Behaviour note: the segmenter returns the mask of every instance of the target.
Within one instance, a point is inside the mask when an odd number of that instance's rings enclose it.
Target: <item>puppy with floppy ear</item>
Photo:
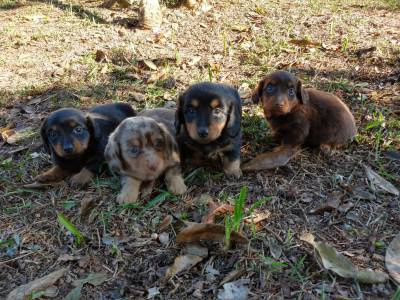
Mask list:
[[[242,166],[242,170],[246,171],[268,169],[284,165],[294,156],[299,148],[303,145],[314,147],[320,147],[322,151],[326,152],[333,148],[343,147],[352,140],[356,134],[356,128],[354,118],[349,109],[340,99],[333,94],[313,89],[304,89],[300,80],[293,75],[285,71],[276,71],[261,80],[253,95],[253,103],[261,102],[265,116],[271,127],[274,136],[281,144],[275,151],[262,154]]]
[[[226,175],[238,178],[241,176],[240,163],[241,133],[241,112],[242,114],[241,99],[236,89],[226,85],[207,82],[203,82],[191,86],[178,98],[178,106],[175,121],[178,143],[180,145],[183,158],[191,158],[197,154],[204,159],[222,156],[223,160],[223,168]]]
[[[85,113],[79,110],[72,108],[65,108],[57,110],[45,119],[40,130],[45,150],[50,154],[54,163],[54,167],[36,177],[36,181],[42,183],[54,182],[62,180],[71,175],[71,185],[83,185],[87,183],[92,179],[94,175],[99,173],[104,160],[103,152],[107,142],[109,134],[114,130],[123,119],[133,116],[136,114],[130,105],[122,103],[116,103],[97,106]]]
[[[174,194],[182,194],[186,192],[187,188],[181,175],[178,147],[174,138],[174,126],[173,126],[175,111],[170,109],[155,109],[142,111],[137,117],[129,118],[123,121],[111,135],[105,150],[105,156],[110,168],[121,175],[122,179],[122,189],[117,199],[118,203],[131,203],[137,201],[140,192],[142,189],[142,198],[151,192],[153,186],[156,179],[160,176],[165,173],[165,179],[169,191]]]

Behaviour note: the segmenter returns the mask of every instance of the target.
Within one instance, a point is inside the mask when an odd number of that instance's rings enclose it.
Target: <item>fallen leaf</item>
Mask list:
[[[323,213],[327,211],[336,210],[339,206],[341,202],[341,198],[334,195],[334,196],[329,199],[316,208],[310,210],[310,214],[319,214]]]
[[[95,286],[96,286],[100,285],[106,281],[108,276],[106,274],[102,273],[90,273],[85,279],[81,279],[75,280],[72,284],[76,287],[70,291],[63,300],[79,300],[81,297],[81,291],[83,287],[85,284],[89,284]]]
[[[22,186],[23,188],[30,189],[41,189],[49,187],[62,186],[67,184],[63,181],[59,181],[57,182],[45,183],[41,183],[35,182],[23,185]]]
[[[274,259],[279,259],[282,253],[282,248],[277,241],[273,236],[269,236],[268,238],[269,246],[271,254]]]
[[[400,194],[399,190],[392,184],[382,177],[372,170],[369,166],[365,165],[364,164],[364,168],[367,176],[373,189],[376,185],[377,186],[385,191],[394,195],[399,196]]]
[[[235,269],[237,270],[233,270],[226,275],[220,283],[220,285],[224,285],[224,284],[233,280],[239,277],[243,272],[243,270],[239,269]]]
[[[165,216],[163,220],[158,226],[158,231],[160,232],[164,231],[169,227],[172,222],[173,218],[171,215],[166,215],[168,216]]]
[[[160,295],[159,287],[152,287],[154,288],[150,288],[147,290],[148,294],[147,299],[151,299],[158,295]]]
[[[97,50],[95,54],[95,61],[97,62],[101,62],[105,61],[106,62],[110,61],[107,57],[106,53],[102,50]]]
[[[270,152],[261,153],[251,160],[245,163],[241,166],[242,171],[255,171],[267,169],[273,169],[282,166],[286,165],[296,154],[298,150],[293,148],[287,147],[279,148],[274,151]]]
[[[220,289],[218,293],[217,299],[220,300],[245,300],[248,298],[249,290],[245,285],[249,281],[247,280],[241,279],[233,282],[225,283],[223,286],[223,290]]]
[[[299,238],[302,240],[312,245],[317,251],[324,267],[327,269],[332,271],[344,278],[352,278],[362,283],[383,283],[390,277],[384,273],[367,270],[357,270],[355,266],[343,255],[338,252],[335,248],[324,242],[316,242],[314,236],[310,233],[305,233]]]
[[[143,62],[148,68],[152,70],[156,70],[158,69],[156,65],[155,65],[153,61],[149,60],[145,60],[147,59],[143,60]]]
[[[164,279],[167,280],[169,279],[180,272],[184,270],[188,270],[204,259],[203,257],[195,255],[186,254],[186,255],[179,256],[175,258],[173,265],[167,269],[166,274]]]
[[[244,223],[249,224],[257,224],[267,219],[271,216],[271,212],[267,211],[262,211],[264,212],[258,212],[244,218]]]
[[[207,265],[207,267],[205,269],[207,281],[212,282],[216,280],[216,276],[220,275],[220,272],[212,267],[211,265]]]
[[[209,240],[219,242],[224,242],[225,236],[225,226],[217,224],[194,223],[181,231],[177,236],[176,239],[178,243],[186,243],[195,242],[203,240]],[[248,239],[241,234],[237,232],[233,231],[231,234],[231,241],[234,243],[248,243]]]
[[[216,203],[212,200],[208,202],[209,207],[209,211],[207,215],[203,218],[202,222],[205,223],[214,223],[216,218],[222,216],[223,216],[229,213],[232,214],[234,210],[233,206],[229,204],[222,204]]]
[[[147,80],[146,82],[149,83],[153,83],[162,79],[167,75],[167,72],[165,70],[161,70],[161,71],[151,74],[151,75]]]
[[[201,246],[197,244],[187,244],[186,249],[185,247],[185,252],[188,254],[192,255],[196,255],[204,258],[208,256],[208,248]]]
[[[82,219],[83,219],[87,218],[92,210],[96,207],[96,203],[94,197],[90,196],[88,196],[81,200],[80,205],[80,214]]]
[[[11,291],[8,295],[6,299],[9,300],[23,300],[27,298],[34,292],[43,291],[50,287],[52,287],[56,281],[64,275],[68,271],[67,267],[62,269],[58,270],[49,274],[45,276],[32,281],[24,285],[18,287]]]
[[[80,256],[74,256],[67,254],[62,254],[62,256],[61,254],[57,260],[58,261],[65,262],[78,260],[82,257]]]
[[[389,272],[390,276],[398,283],[396,284],[400,284],[400,233],[394,237],[394,238],[389,245],[386,251],[385,261],[386,267]]]
[[[34,134],[33,128],[31,127],[25,127],[27,128],[15,129],[9,129],[2,132],[1,135],[3,140],[10,145],[15,144],[27,138],[28,138]]]
[[[165,232],[162,233],[158,235],[158,239],[162,245],[167,246],[169,242],[169,234]]]
[[[288,41],[290,42],[288,43],[294,44],[298,46],[306,47],[307,46],[321,46],[321,43],[309,40],[310,39],[292,39]]]
[[[384,156],[388,158],[394,160],[398,160],[399,162],[400,158],[400,152],[395,150],[390,150],[383,152]]]

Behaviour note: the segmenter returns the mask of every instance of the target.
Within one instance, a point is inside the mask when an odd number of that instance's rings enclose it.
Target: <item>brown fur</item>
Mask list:
[[[273,73],[261,80],[253,96],[253,102],[261,102],[262,104],[265,116],[271,127],[275,138],[280,142],[283,147],[269,155],[263,154],[264,158],[270,162],[263,164],[261,156],[243,165],[242,170],[258,170],[266,168],[265,166],[270,165],[276,167],[272,162],[274,156],[285,165],[294,154],[296,149],[303,145],[316,147],[329,148],[335,148],[344,146],[350,142],[356,134],[356,128],[354,119],[348,107],[336,96],[330,93],[325,92],[310,88],[306,89],[302,87],[301,81],[290,73],[283,71],[278,71]],[[292,147],[292,151],[287,149]]]
[[[182,194],[186,191],[186,187],[183,181],[180,171],[180,160],[177,145],[173,136],[163,123],[156,122],[156,119],[171,119],[167,117],[168,112],[161,110],[153,110],[154,118],[146,117],[152,114],[150,111],[145,111],[142,116],[126,119],[120,125],[110,136],[105,152],[105,156],[110,168],[125,177],[131,177],[128,179],[124,179],[123,184],[133,185],[130,187],[123,187],[118,202],[132,202],[137,201],[141,183],[144,182],[154,181],[166,171],[167,186],[172,193]],[[168,172],[171,168],[176,170],[172,179],[167,176]],[[174,116],[175,112],[171,110],[172,121]],[[134,195],[132,191],[138,191]],[[139,188],[136,187],[139,181]]]
[[[62,180],[71,175],[71,172],[68,171],[56,165],[50,169],[44,172],[36,177],[36,181],[40,183],[44,183],[57,182]]]
[[[78,186],[87,184],[92,180],[95,175],[95,174],[86,168],[83,168],[80,172],[76,174],[71,177],[70,182],[73,186]]]

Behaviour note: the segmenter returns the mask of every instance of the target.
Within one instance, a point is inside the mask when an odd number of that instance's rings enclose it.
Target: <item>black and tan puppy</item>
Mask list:
[[[105,156],[110,168],[121,175],[122,185],[122,189],[117,199],[118,203],[131,203],[137,201],[141,190],[142,198],[150,193],[153,187],[155,180],[164,173],[168,190],[173,194],[182,194],[186,192],[187,188],[182,177],[180,165],[180,160],[178,147],[174,137],[174,124],[175,110],[171,109],[160,109],[143,110],[137,117],[129,118],[123,121],[111,135],[105,151]]]
[[[179,97],[176,118],[176,127],[178,143],[181,149],[183,159],[188,159],[197,154],[204,158],[213,158],[219,155],[223,156],[223,168],[226,175],[238,178],[241,176],[240,161],[241,137],[241,116],[242,112],[241,99],[236,89],[226,85],[207,82],[203,82],[191,86]]]
[[[54,112],[44,120],[41,129],[41,135],[46,151],[51,155],[54,165],[51,169],[43,173],[36,177],[36,181],[41,183],[61,181],[72,174],[71,183],[74,185],[83,185],[87,183],[92,179],[94,175],[99,173],[104,160],[104,150],[110,134],[119,124],[125,118],[137,115],[130,105],[122,103],[116,103],[97,106],[91,109],[86,113],[73,108],[63,108]]]
[[[323,152],[328,152],[332,149],[344,146],[350,142],[356,134],[356,128],[354,118],[349,109],[338,97],[333,94],[310,88],[304,89],[300,80],[292,74],[285,71],[277,71],[261,80],[253,96],[253,102],[257,103],[261,101],[265,116],[271,127],[274,137],[282,144],[272,152],[263,154],[243,165],[242,170],[258,170],[272,168],[286,164],[302,145],[314,147],[320,147]]]

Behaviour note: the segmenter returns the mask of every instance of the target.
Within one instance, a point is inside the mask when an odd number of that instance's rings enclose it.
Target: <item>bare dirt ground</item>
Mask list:
[[[392,280],[379,284],[361,284],[351,279],[344,279],[320,265],[311,246],[298,239],[303,232],[310,232],[343,253],[356,266],[385,272],[385,252],[390,242],[400,230],[400,198],[372,187],[366,177],[365,164],[396,186],[400,186],[400,12],[397,1],[256,1],[236,0],[210,1],[208,7],[192,10],[163,2],[164,19],[161,31],[154,33],[137,29],[138,3],[127,9],[118,8],[108,9],[99,8],[100,1],[26,1],[0,0],[0,128],[3,138],[0,142],[0,299],[16,287],[67,266],[69,271],[56,283],[59,299],[71,291],[75,280],[84,278],[90,273],[105,273],[107,280],[97,286],[86,284],[82,290],[82,299],[146,299],[152,291],[158,299],[216,299],[226,274],[234,274],[233,280],[242,279],[252,299],[391,299],[398,288]],[[120,207],[114,202],[119,188],[119,179],[105,174],[82,190],[72,189],[65,184],[41,190],[24,187],[39,173],[51,165],[49,158],[43,153],[39,133],[40,122],[50,112],[60,107],[73,106],[84,109],[96,104],[120,101],[131,103],[136,109],[174,104],[177,97],[189,84],[203,80],[221,81],[238,87],[244,102],[244,144],[242,150],[244,160],[273,147],[268,127],[262,117],[261,110],[250,103],[251,91],[264,74],[279,68],[290,70],[302,79],[305,84],[336,93],[349,105],[355,116],[359,132],[356,141],[347,149],[325,158],[316,150],[306,149],[285,167],[274,170],[245,175],[241,180],[227,180],[217,168],[185,169],[190,191],[183,197],[171,197],[161,184],[149,199],[134,207]],[[202,194],[208,194],[218,203],[232,203],[243,186],[249,187],[245,215],[253,203],[262,203],[252,213],[270,212],[269,217],[257,224],[257,228],[245,227],[244,232],[251,242],[247,247],[238,246],[226,251],[221,243],[207,242],[208,255],[194,267],[163,281],[165,273],[176,257],[185,252],[185,246],[176,243],[177,219],[199,222],[208,209]],[[61,211],[88,239],[78,247],[74,238],[56,219]],[[160,239],[159,223],[172,214],[174,220]],[[81,202],[95,204],[86,217],[81,215]],[[331,207],[311,212],[328,202],[337,204]]]

